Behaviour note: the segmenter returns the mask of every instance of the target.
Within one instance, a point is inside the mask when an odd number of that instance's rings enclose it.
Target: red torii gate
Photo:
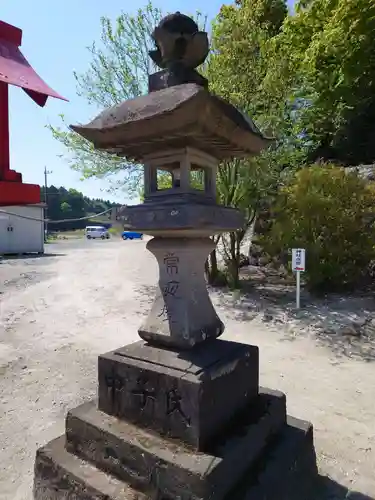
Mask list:
[[[20,86],[40,107],[44,106],[49,96],[64,100],[67,100],[52,89],[41,79],[28,62],[19,49],[22,41],[22,30],[0,20],[0,206],[35,204],[41,202],[40,185],[22,183],[22,175],[10,169],[9,136],[9,102],[8,85]]]

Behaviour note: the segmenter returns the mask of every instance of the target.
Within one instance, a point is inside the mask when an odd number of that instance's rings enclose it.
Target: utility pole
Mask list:
[[[47,188],[48,184],[47,180],[48,174],[52,174],[52,171],[48,171],[46,166],[45,165],[44,172],[44,178],[45,182],[44,183],[44,200],[46,207],[45,205],[44,216],[45,221],[44,228],[44,239],[45,243],[47,241],[48,229],[47,215],[48,209],[48,203]]]

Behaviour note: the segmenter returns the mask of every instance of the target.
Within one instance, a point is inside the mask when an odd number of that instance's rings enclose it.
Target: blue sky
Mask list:
[[[45,166],[52,172],[49,176],[49,184],[78,189],[88,196],[109,198],[124,203],[124,193],[120,192],[116,195],[105,193],[108,186],[103,180],[90,180],[80,181],[80,175],[70,169],[66,161],[58,155],[67,154],[63,147],[52,138],[51,134],[45,127],[46,123],[59,124],[59,113],[64,113],[69,123],[85,122],[98,112],[88,106],[84,100],[76,95],[73,71],[83,72],[88,66],[91,57],[86,47],[100,38],[100,16],[107,16],[114,19],[123,11],[134,12],[145,4],[147,0],[110,0],[106,2],[87,0],[66,0],[59,2],[48,0],[3,0],[1,4],[0,19],[23,29],[23,40],[21,50],[34,68],[51,87],[68,99],[69,103],[49,98],[44,108],[38,107],[20,88],[11,87],[10,96],[11,168],[22,173],[25,182],[44,184],[43,171]],[[211,18],[215,16],[223,2],[219,0],[211,0],[204,2],[197,0],[189,0],[189,12],[200,10]],[[186,11],[186,1],[178,0],[165,0],[157,4],[165,11]]]

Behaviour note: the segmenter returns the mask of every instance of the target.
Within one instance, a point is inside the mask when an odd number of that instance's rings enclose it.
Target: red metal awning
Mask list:
[[[40,186],[32,184],[26,184],[22,182],[22,174],[10,169],[9,146],[9,105],[8,86],[12,85],[20,87],[42,108],[49,97],[67,100],[47,85],[33,69],[19,49],[22,41],[22,30],[0,20],[0,206],[13,205],[34,204],[40,202]]]
[[[0,81],[10,85],[14,85],[23,88],[26,93],[40,106],[44,106],[48,97],[52,97],[64,100],[67,100],[48,86],[34,70],[23,55],[19,48],[22,41],[22,30],[0,20]]]

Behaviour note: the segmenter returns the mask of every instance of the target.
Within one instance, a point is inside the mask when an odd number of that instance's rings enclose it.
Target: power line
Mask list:
[[[111,208],[100,213],[92,215],[93,216],[87,216],[79,218],[71,219],[54,220],[48,219],[41,219],[28,216],[14,213],[10,212],[0,209],[0,213],[7,215],[29,220],[34,221],[46,223],[51,222],[49,223],[57,224],[69,222],[75,222],[92,219],[98,217],[99,217],[114,210],[115,209]]]

